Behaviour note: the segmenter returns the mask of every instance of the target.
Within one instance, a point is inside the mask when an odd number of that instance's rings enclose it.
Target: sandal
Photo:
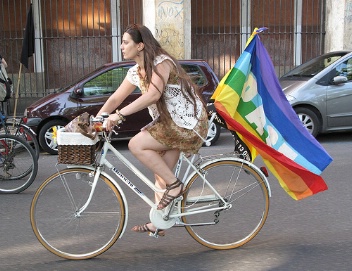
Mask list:
[[[160,236],[165,236],[165,231],[163,230],[156,229],[156,231],[153,231],[149,229],[148,224],[152,222],[148,222],[143,225],[138,225],[134,226],[131,230],[135,232],[144,233],[153,234],[151,235]]]
[[[175,179],[177,180],[173,183],[169,185],[166,185],[166,190],[164,193],[162,198],[159,203],[157,207],[157,210],[160,210],[165,208],[175,199],[181,196],[185,191],[183,191],[183,184],[179,179]],[[180,187],[181,185],[181,189],[179,194],[175,196],[173,196],[169,195],[170,190]]]

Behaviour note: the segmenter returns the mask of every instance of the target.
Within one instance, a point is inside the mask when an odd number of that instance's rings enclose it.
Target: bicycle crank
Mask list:
[[[159,229],[168,229],[175,225],[176,221],[176,218],[170,218],[166,220],[164,219],[165,215],[165,211],[163,210],[158,210],[154,208],[151,208],[149,216],[151,221],[153,225]]]

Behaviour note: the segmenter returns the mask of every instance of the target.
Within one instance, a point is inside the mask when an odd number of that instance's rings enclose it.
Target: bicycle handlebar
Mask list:
[[[106,127],[106,119],[108,118],[110,114],[105,112],[98,116],[94,117],[92,116],[91,115],[90,120],[94,127],[97,132],[107,132]],[[211,142],[208,140],[198,135],[203,141],[207,147],[211,145]],[[213,111],[209,120],[209,124],[211,124],[213,122],[216,115],[215,111],[214,113]],[[117,127],[123,122],[119,122],[114,126]],[[116,133],[113,129],[112,129],[109,134],[109,139],[111,135],[111,134],[113,131]]]
[[[91,124],[94,128],[98,135],[105,137],[109,139],[110,139],[113,132],[115,133],[117,132],[112,129],[111,131],[107,131],[106,128],[106,120],[109,116],[109,114],[108,113],[104,113],[100,116],[96,116],[96,117],[91,116],[90,118],[90,122]],[[118,123],[116,126],[117,126],[120,124]]]

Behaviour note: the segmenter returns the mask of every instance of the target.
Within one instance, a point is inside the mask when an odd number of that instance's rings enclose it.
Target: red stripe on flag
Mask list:
[[[309,171],[266,144],[247,130],[239,123],[228,115],[222,106],[217,105],[217,111],[226,122],[230,129],[232,129],[243,136],[244,142],[248,144],[249,147],[253,146],[262,157],[267,166],[273,168],[272,172],[279,181],[281,186],[286,190],[292,198],[299,200],[307,197],[322,191],[327,190],[327,186],[322,177]]]

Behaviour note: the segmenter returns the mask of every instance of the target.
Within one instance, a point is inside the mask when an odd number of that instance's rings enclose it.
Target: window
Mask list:
[[[126,76],[128,71],[131,66],[125,66],[110,70],[99,75],[84,84],[83,89],[84,97],[87,97],[101,95],[111,95],[121,84]],[[207,78],[199,66],[195,65],[182,64],[182,66],[195,84],[200,87],[204,86],[208,84]],[[140,89],[137,86],[133,93],[136,94],[141,93]]]
[[[348,81],[352,81],[352,58],[349,59],[336,67],[336,76],[343,76],[347,77]]]
[[[200,68],[199,66],[193,65],[181,64],[182,67],[190,77],[195,84],[200,87],[207,85],[208,83],[207,79],[203,72]]]
[[[84,95],[85,97],[89,96],[98,95],[106,95],[106,94],[110,95],[120,86],[126,75],[128,70],[130,67],[128,66],[124,66],[126,67],[121,67],[110,70],[104,73],[99,75],[86,83],[85,84],[83,88]]]

